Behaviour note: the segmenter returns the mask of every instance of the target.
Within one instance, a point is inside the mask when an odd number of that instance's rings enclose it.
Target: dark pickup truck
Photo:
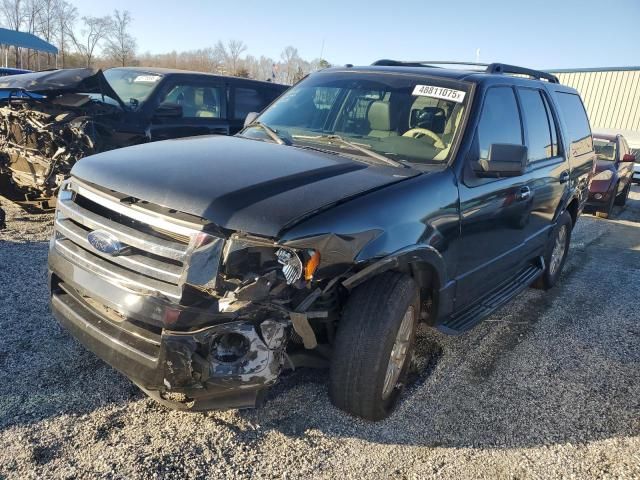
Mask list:
[[[76,69],[45,71],[0,78],[0,194],[25,205],[46,208],[74,164],[83,157],[108,150],[158,140],[208,134],[234,135],[242,128],[245,117],[249,112],[262,110],[289,87],[268,82],[179,70],[143,67],[128,67],[104,70]]]
[[[213,136],[153,143],[95,155],[76,164],[60,192],[49,256],[51,308],[58,321],[86,346],[160,402],[182,409],[243,408],[258,405],[284,368],[329,367],[329,396],[334,404],[352,414],[375,421],[390,414],[407,380],[418,321],[455,336],[468,330],[531,284],[547,290],[557,283],[568,253],[571,232],[585,204],[595,156],[590,126],[580,96],[547,73],[501,64],[460,70],[384,59],[371,66],[334,68],[314,73],[284,94],[261,115],[250,115],[247,126],[235,137]]]

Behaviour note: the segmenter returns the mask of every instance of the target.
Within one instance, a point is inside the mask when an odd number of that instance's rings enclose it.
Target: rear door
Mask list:
[[[212,134],[223,134],[228,135],[230,131],[230,125],[227,119],[227,86],[223,81],[214,77],[210,78],[193,76],[195,77],[178,77],[174,79],[168,79],[154,99],[154,108],[164,103],[175,104],[182,106],[182,117],[163,117],[153,114],[150,129],[150,135],[152,141],[174,138]]]

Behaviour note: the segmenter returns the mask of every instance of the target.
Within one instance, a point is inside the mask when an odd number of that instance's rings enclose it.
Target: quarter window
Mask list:
[[[579,96],[575,94],[560,92],[557,94],[558,104],[566,123],[568,131],[571,152],[573,156],[578,156],[593,151],[593,141],[591,135],[591,130],[585,109]]]
[[[529,162],[534,162],[550,158],[555,155],[555,150],[551,135],[551,127],[554,118],[550,119],[547,110],[543,101],[542,92],[532,89],[518,89],[521,102],[522,110],[526,123],[528,151],[528,158]]]
[[[508,87],[495,87],[489,89],[486,95],[480,120],[478,126],[476,136],[477,143],[479,150],[479,160],[488,159],[491,144],[522,144],[522,133],[520,116],[515,97],[514,91]]]

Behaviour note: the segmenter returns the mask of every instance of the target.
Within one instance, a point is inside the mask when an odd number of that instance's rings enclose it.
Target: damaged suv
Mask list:
[[[547,289],[556,284],[566,258],[572,229],[585,203],[594,157],[590,127],[579,95],[549,74],[495,63],[480,71],[439,68],[430,64],[380,61],[370,67],[333,68],[314,73],[284,94],[260,116],[250,115],[247,126],[235,137],[202,137],[153,143],[99,154],[77,163],[60,190],[49,256],[51,308],[56,318],[81,342],[163,404],[182,409],[246,408],[260,404],[283,370],[301,367],[330,367],[329,394],[334,404],[352,414],[377,421],[392,412],[406,383],[419,321],[452,335],[464,333],[531,284]]]
[[[55,196],[61,183],[76,162],[83,157],[111,149],[164,139],[207,134],[235,134],[241,129],[247,113],[264,108],[288,87],[282,85],[239,78],[219,76],[203,73],[154,68],[113,68],[103,72],[90,69],[53,70],[0,78],[0,193],[24,205],[48,208],[51,197]]]

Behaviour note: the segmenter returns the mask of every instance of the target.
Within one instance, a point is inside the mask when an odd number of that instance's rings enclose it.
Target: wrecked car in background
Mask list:
[[[0,78],[0,194],[26,205],[46,208],[75,163],[83,157],[112,149],[158,140],[208,134],[234,134],[240,130],[247,113],[261,110],[288,87],[277,84],[194,72],[153,68],[113,68],[103,72],[90,69],[52,70]]]
[[[333,68],[314,73],[290,89],[260,115],[248,115],[247,127],[234,137],[202,137],[153,143],[102,153],[77,163],[61,188],[49,254],[50,298],[53,315],[81,342],[160,402],[180,409],[247,408],[261,404],[283,370],[303,366],[330,366],[329,395],[335,405],[354,415],[373,420],[385,418],[397,404],[408,377],[417,325],[420,320],[451,335],[466,332],[533,283],[546,290],[558,281],[567,256],[572,229],[586,201],[595,154],[589,123],[579,95],[549,74],[497,63],[482,71],[441,69],[430,65],[382,61],[373,66]]]

